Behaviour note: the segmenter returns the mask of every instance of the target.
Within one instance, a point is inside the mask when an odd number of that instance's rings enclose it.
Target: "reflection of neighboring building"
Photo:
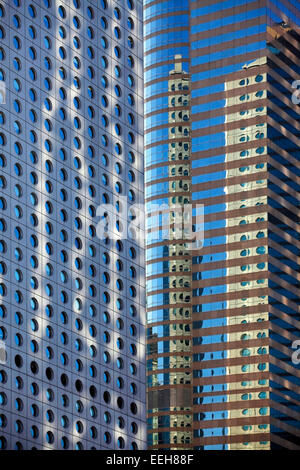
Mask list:
[[[187,74],[183,71],[179,56],[175,56],[175,68],[170,73],[168,84],[168,158],[165,164],[167,168],[164,179],[166,185],[163,214],[161,218],[162,230],[158,236],[159,241],[158,245],[163,246],[163,252],[146,266],[147,293],[154,290],[152,279],[156,280],[156,287],[160,281],[160,288],[165,292],[163,304],[158,307],[163,310],[163,318],[157,318],[155,327],[148,320],[148,359],[147,363],[148,375],[148,409],[149,445],[154,446],[170,443],[173,449],[185,447],[192,443],[191,383],[191,360],[190,255],[182,235],[182,223],[181,212],[177,210],[189,202],[190,181],[189,156],[190,152],[189,131],[189,79]],[[153,267],[158,262],[160,267],[154,276]],[[148,305],[148,319],[155,314]],[[154,226],[153,239],[158,235]],[[149,239],[148,248],[152,245]],[[155,210],[153,205],[152,217]]]
[[[228,128],[238,121],[241,127],[226,131],[226,146],[233,146],[243,143],[243,151],[239,150],[226,154],[226,163],[239,161],[240,165],[226,171],[226,211],[228,215],[226,221],[228,230],[227,241],[227,259],[230,264],[226,271],[226,281],[229,298],[227,302],[227,311],[236,313],[227,317],[228,332],[226,338],[228,348],[226,356],[230,365],[226,367],[227,385],[227,400],[230,405],[227,416],[228,422],[227,430],[229,436],[243,436],[246,442],[248,436],[256,433],[269,432],[268,417],[263,423],[258,419],[260,415],[260,398],[268,398],[269,381],[256,375],[259,370],[267,371],[268,366],[263,359],[257,364],[257,354],[268,354],[268,346],[262,347],[251,340],[268,337],[268,328],[260,328],[260,321],[268,321],[268,306],[267,297],[262,291],[267,285],[267,263],[262,259],[267,253],[267,229],[247,230],[248,225],[255,226],[259,219],[267,220],[266,206],[267,202],[267,193],[261,195],[261,190],[267,187],[266,176],[260,177],[261,172],[265,175],[267,147],[263,146],[256,148],[251,145],[266,137],[267,129],[267,108],[259,103],[266,98],[266,73],[259,74],[259,67],[266,63],[266,57],[244,66],[244,70],[253,70],[253,74],[241,79],[226,83],[226,92],[238,88],[241,93],[226,100],[227,113],[226,118]],[[248,442],[246,449],[265,449],[269,447],[264,441]],[[241,449],[245,447],[243,442],[228,444],[228,450]],[[247,290],[244,298],[230,299],[230,294]],[[230,234],[231,229],[238,226],[244,226],[244,231]],[[241,357],[245,358],[244,365],[234,365],[236,359]],[[249,91],[257,83],[261,83],[261,91]],[[260,306],[258,313],[248,314],[249,307],[255,309]],[[253,207],[263,206],[262,212],[253,211]],[[248,175],[256,175],[256,179],[247,180]],[[239,110],[233,113],[229,113],[238,104]],[[238,178],[238,182],[232,185],[231,178]],[[265,414],[269,415],[269,410],[265,409]],[[259,118],[259,124],[255,118]],[[248,345],[252,341],[253,346]]]
[[[192,149],[196,147],[195,142],[200,141],[199,150],[191,152],[193,201],[204,202],[206,211],[205,228],[205,246],[193,265],[193,325],[195,341],[193,360],[194,378],[194,448],[201,449],[237,450],[300,449],[300,397],[299,393],[300,377],[296,366],[292,361],[292,343],[299,338],[299,219],[299,135],[299,107],[293,106],[290,97],[290,84],[294,78],[294,71],[300,40],[299,33],[279,22],[271,28],[267,27],[268,39],[266,46],[268,56],[261,53],[259,59],[249,60],[247,64],[232,72],[230,79],[219,85],[219,102],[212,94],[209,118],[210,128],[201,125],[201,118],[206,125],[205,114],[191,115],[192,136]],[[206,99],[191,98],[191,109],[208,108]],[[202,90],[191,90],[192,97]],[[195,72],[191,66],[191,77]]]
[[[171,241],[148,244],[146,251],[147,269],[148,350],[156,353],[148,357],[148,375],[157,380],[152,367],[160,368],[159,385],[148,382],[148,434],[150,447],[157,449],[189,446],[196,450],[271,449],[300,449],[300,374],[292,359],[292,343],[300,337],[299,306],[299,273],[300,241],[299,237],[300,141],[299,107],[293,105],[291,83],[298,78],[300,12],[284,4],[284,12],[279,9],[278,2],[271,0],[264,6],[251,2],[166,2],[145,2],[146,99],[149,103],[145,119],[147,126],[145,135],[146,185],[146,207],[151,199],[165,203],[189,201],[204,206],[204,244],[200,250],[190,251],[178,241],[172,243],[172,232],[166,232]],[[173,65],[181,61],[174,54],[180,54],[189,77],[189,124],[188,155],[190,168],[182,167],[186,175],[179,174],[181,163],[177,165],[182,148],[175,141],[185,142],[179,117],[174,106],[178,106],[180,78]],[[176,342],[170,343],[170,324],[184,324],[185,312],[189,328],[186,346],[188,379],[192,387],[178,387],[174,380],[185,380],[178,368],[171,377],[169,364],[182,354],[183,346]],[[181,434],[174,412],[182,414],[183,403],[189,404],[187,422],[191,424],[192,433]],[[157,230],[158,224],[148,217],[148,232]],[[177,276],[178,269],[187,269],[190,275]],[[194,228],[199,229],[193,212]],[[173,218],[165,219],[166,227]]]

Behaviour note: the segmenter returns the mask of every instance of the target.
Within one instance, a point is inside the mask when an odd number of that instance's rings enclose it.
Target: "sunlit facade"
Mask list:
[[[146,247],[148,438],[149,448],[174,449],[223,450],[300,449],[299,403],[300,367],[292,362],[293,342],[299,338],[299,141],[299,107],[292,102],[293,82],[299,78],[298,52],[299,48],[300,3],[292,1],[242,0],[214,1],[144,1],[145,125],[146,232],[148,238]],[[180,252],[168,248],[175,245],[165,228],[155,240],[152,234],[158,232],[163,220],[153,217],[152,199],[162,204],[175,201],[183,205],[192,204],[194,215],[196,205],[204,206],[204,244],[200,250],[189,250],[184,241],[177,239]],[[168,149],[189,141],[185,173],[172,172]],[[180,96],[181,90],[169,87],[173,71],[179,68],[181,62],[182,76],[187,78],[183,96],[181,122],[172,120],[179,110],[172,94]],[[177,364],[185,365],[185,375]],[[179,166],[179,153],[174,153]]]
[[[127,220],[126,205],[143,204],[144,196],[143,166],[143,76],[142,53],[142,4],[140,0],[42,0],[38,1],[4,0],[0,2],[0,284],[0,449],[132,449],[145,449],[145,350],[144,253],[134,235],[134,220],[129,235],[121,231]],[[98,235],[99,217],[108,203],[116,215],[115,224],[102,239]]]

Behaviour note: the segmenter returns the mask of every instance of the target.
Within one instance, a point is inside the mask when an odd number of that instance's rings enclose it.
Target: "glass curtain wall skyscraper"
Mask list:
[[[299,338],[299,183],[299,112],[295,91],[299,77],[300,2],[292,0],[225,0],[155,1],[144,0],[145,158],[147,345],[147,398],[148,444],[153,449],[231,450],[236,449],[300,449],[300,370],[293,356],[294,344]],[[197,208],[202,206],[204,214],[203,247],[191,250],[187,239],[174,236],[174,204],[183,208],[192,205],[195,234],[200,229],[196,217]]]
[[[126,225],[128,208],[143,203],[144,193],[143,169],[143,80],[142,57],[142,4],[140,0],[40,0],[1,0],[0,8],[0,279],[0,449],[145,449],[144,253],[134,235],[134,218],[131,213],[131,231],[128,237],[121,227]],[[106,206],[116,213],[116,220],[106,237],[98,238],[98,224],[105,216]]]

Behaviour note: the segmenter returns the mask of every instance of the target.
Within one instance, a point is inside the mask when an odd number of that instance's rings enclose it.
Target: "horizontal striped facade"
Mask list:
[[[292,101],[293,83],[299,76],[300,2],[289,0],[272,1],[264,0],[190,1],[189,5],[175,1],[144,1],[145,62],[145,104],[146,252],[148,331],[147,335],[148,421],[148,446],[157,449],[300,449],[299,406],[300,369],[292,360],[293,342],[299,339],[299,183],[299,106]],[[202,206],[204,215],[204,238],[202,247],[191,251],[186,239],[171,239],[177,222],[166,216],[159,222],[154,213],[159,204],[166,206]],[[199,229],[195,216],[194,229]]]

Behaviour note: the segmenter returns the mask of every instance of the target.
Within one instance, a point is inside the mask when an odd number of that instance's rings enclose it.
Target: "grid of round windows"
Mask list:
[[[116,6],[109,17],[107,1],[102,0],[93,6],[79,0],[67,3],[43,0],[40,4],[16,0],[9,5],[0,3],[0,38],[5,39],[11,35],[1,17],[9,18],[12,30],[9,49],[4,42],[0,50],[0,80],[5,82],[7,75],[1,65],[12,52],[11,83],[13,88],[12,113],[14,117],[10,130],[6,107],[0,113],[0,168],[0,252],[5,254],[10,244],[13,285],[12,339],[14,346],[13,364],[18,373],[14,386],[17,395],[28,381],[30,423],[28,442],[39,449],[41,438],[48,448],[70,449],[86,447],[80,439],[86,432],[95,447],[102,445],[109,447],[113,442],[114,432],[120,448],[136,448],[136,442],[127,441],[116,431],[102,429],[95,420],[100,414],[100,405],[106,407],[104,423],[110,423],[109,407],[113,406],[121,412],[120,422],[127,426],[133,437],[132,413],[121,400],[113,404],[110,389],[126,389],[129,398],[138,387],[136,382],[127,390],[128,379],[133,380],[139,365],[134,339],[137,326],[131,323],[128,331],[121,316],[127,314],[126,306],[129,299],[139,308],[137,266],[126,267],[132,283],[127,287],[121,278],[129,251],[139,249],[133,240],[122,240],[123,225],[119,219],[116,226],[120,238],[114,240],[107,235],[101,239],[97,234],[98,204],[111,202],[111,196],[127,195],[129,203],[136,199],[138,175],[136,161],[138,157],[136,123],[137,75],[135,55],[135,4],[131,2]],[[13,424],[15,448],[26,448],[24,433],[26,409],[20,393],[15,402],[18,417]],[[6,319],[8,310],[8,264],[5,258],[0,264],[0,317]],[[1,393],[0,431],[7,424],[6,396]],[[45,423],[60,423],[63,431],[60,438],[52,428],[40,425],[42,413]],[[7,187],[12,187],[13,194],[10,215],[7,214]],[[4,324],[0,329],[0,340],[6,341],[10,333]],[[0,383],[6,383],[7,373],[4,366],[0,373]],[[87,420],[79,417],[85,415],[85,401],[91,401],[98,400],[87,408]],[[7,440],[0,433],[0,448],[7,448]],[[111,259],[110,252],[118,252],[118,263]],[[115,285],[113,271],[120,271],[120,277]],[[77,420],[67,419],[69,413],[76,413]],[[46,412],[40,407],[41,400],[47,404]],[[99,64],[102,73],[96,73],[95,63]],[[10,173],[7,164],[8,155],[12,164]],[[132,365],[127,365],[126,354],[130,356]],[[61,415],[56,402],[66,411]],[[95,18],[101,18],[97,32]],[[10,156],[8,152],[9,138],[12,143]],[[114,378],[113,369],[118,369],[118,378]],[[28,260],[28,269],[24,270],[24,259]],[[115,200],[116,208],[120,211],[120,201]],[[74,446],[69,434],[76,436]],[[79,401],[84,390],[86,400]],[[114,337],[116,327],[120,336]],[[116,323],[115,311],[120,315]],[[116,349],[119,357],[113,357]],[[126,28],[121,24],[124,17]],[[111,29],[112,37],[106,35]]]

